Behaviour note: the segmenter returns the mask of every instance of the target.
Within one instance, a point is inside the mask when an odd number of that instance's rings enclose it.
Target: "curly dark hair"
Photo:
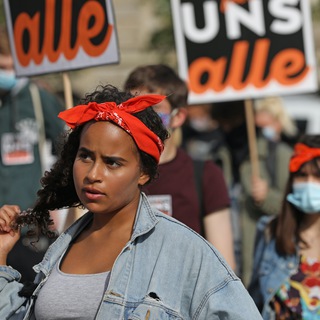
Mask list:
[[[39,232],[48,236],[53,236],[53,232],[49,229],[52,222],[49,211],[62,208],[78,207],[82,205],[76,192],[73,179],[73,165],[79,147],[80,139],[84,124],[72,130],[68,131],[64,137],[60,147],[59,157],[49,172],[47,170],[41,180],[41,184],[42,188],[37,192],[38,197],[33,209],[20,215],[16,220],[15,227],[34,224],[38,226]],[[100,84],[95,91],[86,95],[81,101],[82,105],[91,102],[95,102],[99,103],[106,102],[115,102],[119,104],[133,97],[129,92],[124,92],[111,85],[101,86]],[[163,142],[168,138],[169,134],[163,125],[161,119],[151,107],[133,114],[161,139]],[[158,163],[152,156],[138,149],[140,154],[141,167],[142,171],[150,177],[149,182],[156,178],[158,173]]]

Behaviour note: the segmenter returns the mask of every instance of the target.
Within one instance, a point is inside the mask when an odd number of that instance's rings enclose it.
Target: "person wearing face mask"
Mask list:
[[[296,142],[299,136],[299,132],[297,127],[294,122],[289,115],[284,106],[281,97],[275,96],[272,96],[263,98],[256,99],[254,104],[255,108],[255,122],[257,126],[261,130],[261,134],[269,141],[276,143],[281,141],[286,143],[292,147]]]
[[[1,24],[0,29],[0,157],[0,204],[18,204],[23,210],[32,207],[36,198],[36,192],[40,186],[40,179],[44,171],[49,168],[51,162],[54,158],[54,141],[64,130],[64,122],[54,115],[65,109],[55,95],[43,89],[33,81],[27,78],[16,78],[14,70],[13,59],[11,54],[6,27]],[[10,264],[21,272],[23,281],[32,281],[35,274],[31,267],[41,260],[45,251],[49,244],[47,238],[42,237],[36,245],[31,245],[29,240],[25,238],[26,231],[24,227],[21,238],[10,254],[8,259]]]
[[[144,186],[143,190],[147,195],[152,206],[184,223],[195,231],[201,234],[219,250],[231,267],[235,270],[235,263],[232,228],[229,208],[230,202],[226,185],[221,169],[212,161],[203,162],[202,168],[198,171],[193,160],[176,142],[176,134],[186,120],[187,114],[187,103],[188,89],[186,83],[168,66],[161,64],[153,65],[139,66],[130,73],[124,85],[125,90],[135,95],[150,93],[162,94],[168,96],[165,100],[153,107],[159,115],[171,134],[170,138],[166,140],[164,151],[161,156],[159,166],[159,177],[148,186]]]
[[[239,275],[247,287],[251,277],[253,259],[254,239],[256,225],[260,217],[264,215],[272,215],[280,211],[282,201],[282,197],[288,176],[287,167],[293,150],[287,145],[281,142],[275,143],[268,140],[257,132],[257,155],[259,170],[259,175],[252,175],[252,165],[249,154],[249,143],[245,109],[245,104],[243,100],[230,101],[214,102],[212,110],[212,117],[217,121],[223,133],[225,142],[216,152],[216,157],[221,164],[228,187],[231,200],[231,209],[233,226],[234,244],[236,255],[236,262],[240,270]]]
[[[204,160],[210,159],[216,162],[216,151],[224,142],[223,135],[218,123],[212,118],[211,113],[212,104],[201,104],[189,105],[187,106],[188,112],[187,120],[182,127],[183,137],[182,146],[193,159]]]
[[[257,228],[254,259],[253,276],[248,290],[261,312],[264,319],[320,319],[320,203],[320,135],[304,135],[295,146],[289,165],[289,176],[280,214],[276,216],[263,217],[259,220]]]

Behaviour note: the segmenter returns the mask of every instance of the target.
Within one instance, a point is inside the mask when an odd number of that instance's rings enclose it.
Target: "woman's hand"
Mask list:
[[[252,179],[252,197],[256,203],[260,203],[264,201],[266,199],[269,189],[267,181],[256,176],[253,176]]]
[[[0,208],[0,265],[5,265],[8,253],[11,251],[15,244],[20,238],[20,231],[12,229],[12,224],[21,210],[18,206],[14,205],[5,205]]]

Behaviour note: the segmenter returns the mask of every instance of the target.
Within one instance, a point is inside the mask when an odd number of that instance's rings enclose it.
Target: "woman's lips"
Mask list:
[[[96,200],[102,197],[103,197],[103,193],[98,190],[94,189],[85,188],[84,190],[83,188],[83,191],[87,199],[92,200]]]

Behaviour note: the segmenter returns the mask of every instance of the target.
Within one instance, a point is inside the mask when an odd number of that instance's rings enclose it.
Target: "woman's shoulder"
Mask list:
[[[197,241],[206,241],[205,239],[192,229],[180,221],[173,217],[169,215],[165,214],[158,210],[153,209],[155,215],[159,222],[156,226],[160,229],[164,231],[168,231],[169,235],[166,235],[170,237],[170,235],[174,236],[174,234],[178,234],[181,236],[189,237]]]
[[[220,262],[226,267],[226,264],[218,251],[205,239],[199,234],[186,225],[179,221],[174,218],[157,211],[154,212],[158,220],[158,222],[155,227],[155,234],[163,239],[163,243],[167,245],[172,247],[174,245],[176,249],[189,255],[194,255],[200,257],[205,255],[208,259],[210,256]]]
[[[212,245],[200,235],[187,226],[173,218],[160,213],[156,213],[159,222],[155,225],[154,231],[149,239],[152,247],[156,252],[166,252],[158,255],[158,260],[161,265],[165,260],[165,266],[170,260],[177,270],[185,269],[192,273],[196,273],[198,279],[204,288],[209,288],[223,286],[230,282],[239,281],[239,279],[216,248]]]
[[[218,251],[207,241],[199,234],[186,225],[174,218],[161,212],[156,209],[151,207],[143,193],[142,200],[142,204],[134,230],[133,239],[139,238],[138,243],[140,244],[139,249],[140,252],[151,252],[156,255],[158,260],[172,261],[177,266],[182,266],[193,269],[206,269],[209,274],[212,267],[216,267],[226,277],[236,278],[231,272],[229,267]]]

